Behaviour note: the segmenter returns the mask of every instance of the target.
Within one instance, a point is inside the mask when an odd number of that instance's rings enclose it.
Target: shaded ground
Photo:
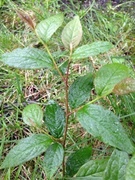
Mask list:
[[[100,8],[105,8],[108,3],[109,3],[113,6],[119,5],[125,3],[127,4],[125,5],[127,8],[128,10],[128,2],[130,2],[132,1],[120,0],[95,0],[95,2],[98,6]],[[62,0],[62,2],[63,4],[72,6],[74,4],[80,4],[80,6],[85,7],[85,8],[90,6],[94,1],[92,0],[82,0],[78,1],[76,0],[72,0],[72,2],[71,4],[71,0]],[[132,2],[133,4],[133,9],[135,9],[135,2]],[[61,1],[60,2],[61,4]]]
[[[100,5],[104,6],[108,3],[111,3],[113,5],[117,5],[124,2],[128,2],[125,0],[110,0],[112,1],[108,0],[96,0],[95,2]],[[87,0],[77,1],[73,0],[73,3],[78,2],[81,4],[85,5],[89,5],[94,1],[92,0]],[[62,0],[63,3],[68,4],[72,1],[69,0]]]

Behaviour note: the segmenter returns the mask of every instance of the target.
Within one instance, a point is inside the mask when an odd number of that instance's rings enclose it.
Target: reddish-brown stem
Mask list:
[[[69,110],[68,97],[69,84],[68,86],[69,73],[70,62],[70,60],[67,68],[67,72],[65,78],[65,82],[64,80],[65,84],[65,106],[66,120],[65,130],[63,140],[63,147],[65,150],[66,142],[67,133],[68,127],[69,112],[70,114]],[[63,162],[62,167],[63,165],[63,178],[65,174],[65,156],[64,154]]]

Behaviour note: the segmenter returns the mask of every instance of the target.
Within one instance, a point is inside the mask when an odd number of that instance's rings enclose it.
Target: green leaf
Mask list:
[[[72,55],[72,59],[75,60],[86,58],[90,57],[91,56],[95,56],[101,53],[103,53],[107,52],[113,47],[111,43],[110,42],[102,41],[97,41],[99,42],[94,42],[90,44],[84,45],[76,49]]]
[[[32,69],[49,68],[53,68],[53,64],[51,60],[46,53],[42,50],[34,48],[31,48],[27,47],[22,49],[20,48],[16,49],[11,52],[3,54],[1,60],[2,60],[4,64],[17,68],[26,69]]]
[[[103,96],[108,94],[112,92],[115,85],[121,81],[122,80],[129,76],[129,71],[128,67],[122,64],[116,63],[111,63],[113,64],[108,64],[100,68],[100,69],[96,74],[96,76],[94,82],[96,91],[99,96]]]
[[[37,34],[43,41],[47,42],[56,31],[62,24],[64,19],[64,18],[63,14],[57,14],[42,21],[36,26],[35,30]]]
[[[90,160],[90,161],[86,163],[81,167],[80,168],[76,175],[76,177],[84,177],[88,178],[86,177],[90,177],[92,178],[93,176],[93,180],[95,177],[95,179],[97,178],[101,179],[100,178],[102,179],[103,173],[106,167],[108,160],[108,158],[104,159],[100,159]]]
[[[122,63],[120,64],[125,63],[126,59],[126,55],[125,57],[123,56],[124,57],[118,56],[112,56],[111,59],[112,62],[115,63]]]
[[[51,179],[58,169],[60,165],[61,165],[63,160],[64,152],[62,145],[58,143],[55,143],[51,145],[47,150],[45,154],[45,156],[43,162],[43,167],[45,170],[46,175],[48,179]]]
[[[130,160],[127,166],[126,174],[126,178],[124,179],[129,180],[135,180],[135,153],[132,158]]]
[[[45,113],[45,120],[44,120],[47,127],[51,135],[57,138],[60,138],[63,134],[65,126],[65,116],[64,112],[60,106],[56,103],[54,101],[50,101],[48,105],[46,106]]]
[[[87,147],[83,148],[79,150],[78,150],[70,155],[67,160],[66,165],[66,171],[67,175],[72,176],[77,172],[80,167],[90,159],[92,152],[92,148],[90,147]]]
[[[16,166],[28,161],[38,156],[44,152],[45,152],[48,147],[49,147],[52,142],[52,140],[49,136],[42,134],[36,134],[32,135],[19,141],[19,143],[10,150],[3,163],[2,164],[1,168],[8,168]]]
[[[36,104],[31,104],[27,106],[23,109],[22,116],[23,120],[26,124],[30,126],[41,127],[43,123],[43,112],[40,106]]]
[[[125,173],[127,165],[127,164],[129,160],[128,154],[125,152],[120,151],[116,150],[114,150],[107,164],[106,168],[104,172],[104,180],[124,180],[125,178]]]
[[[69,96],[68,98],[69,104],[72,109],[75,108],[79,107],[81,105],[87,100],[90,98],[90,92],[93,87],[93,75],[90,73],[86,75],[81,77],[77,78],[70,87],[69,92]]]
[[[114,113],[109,110],[105,110],[102,106],[99,105],[90,104],[86,105],[78,111],[76,115],[83,128],[85,128],[87,131],[89,133],[95,137],[96,138],[111,146],[115,147],[121,150],[125,151],[130,154],[134,152],[134,148],[131,142],[122,126],[119,121],[119,119]]]
[[[121,81],[117,84],[115,86],[113,90],[114,93],[118,95],[122,95],[127,94],[133,92],[135,92],[135,79],[129,78],[127,78]]]
[[[77,46],[80,42],[82,37],[82,28],[79,17],[77,16],[75,16],[73,20],[68,23],[64,28],[62,32],[62,41],[65,47],[66,48],[71,50]]]

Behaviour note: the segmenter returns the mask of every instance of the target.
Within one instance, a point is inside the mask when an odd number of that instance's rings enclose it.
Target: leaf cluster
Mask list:
[[[135,149],[132,141],[123,127],[118,117],[110,110],[105,109],[102,105],[95,103],[99,100],[112,93],[119,95],[130,93],[135,91],[135,80],[130,75],[131,69],[122,63],[112,63],[104,65],[96,73],[89,72],[82,76],[77,77],[70,85],[69,82],[71,64],[81,60],[107,52],[113,48],[113,45],[107,41],[98,41],[77,47],[81,41],[83,32],[79,16],[75,16],[64,28],[61,34],[61,39],[66,50],[66,58],[64,66],[66,70],[62,72],[62,65],[57,62],[56,52],[52,53],[47,45],[53,35],[62,24],[64,19],[63,14],[57,14],[42,21],[34,27],[31,18],[26,16],[24,12],[21,12],[21,17],[34,31],[38,39],[44,45],[44,50],[30,47],[18,48],[2,55],[1,60],[6,65],[21,69],[48,69],[54,73],[54,69],[63,82],[62,86],[65,92],[65,104],[63,108],[60,103],[53,100],[49,101],[44,110],[38,104],[31,104],[25,107],[22,113],[23,122],[32,127],[40,128],[45,124],[47,131],[43,134],[33,134],[26,138],[20,140],[18,144],[13,147],[7,155],[0,168],[11,168],[28,161],[44,153],[45,153],[42,165],[48,179],[52,179],[62,165],[63,176],[70,177],[70,179],[112,179],[123,180],[134,179],[135,175],[133,168],[135,167],[134,155]],[[69,117],[74,114],[76,121],[93,137],[113,148],[113,152],[109,158],[97,159],[92,158],[92,147],[88,146],[80,149],[74,152],[66,158],[66,141],[69,123]],[[94,90],[95,98],[91,99],[92,90]],[[133,155],[131,159],[129,155]]]

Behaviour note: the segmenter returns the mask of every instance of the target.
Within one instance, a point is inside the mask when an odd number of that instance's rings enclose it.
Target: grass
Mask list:
[[[8,0],[3,2],[0,6],[1,19],[0,38],[0,55],[5,52],[10,51],[18,47],[22,47],[29,46],[42,48],[29,28],[18,17],[14,10],[15,7],[23,9],[27,12],[31,13],[36,22],[48,17],[53,14],[59,11],[63,11],[66,17],[64,24],[70,20],[74,14],[80,14],[84,33],[82,43],[83,44],[89,43],[98,40],[104,40],[112,42],[115,46],[113,50],[106,54],[91,58],[74,65],[72,68],[71,83],[78,73],[82,74],[88,71],[96,71],[100,66],[113,61],[117,62],[121,61],[133,68],[133,76],[134,78],[135,46],[134,48],[135,38],[134,40],[135,32],[135,17],[133,13],[127,12],[125,11],[125,7],[131,8],[133,0],[121,5],[120,10],[109,5],[103,10],[98,8],[94,1],[91,7],[84,9],[79,3],[75,3],[71,0],[70,3],[64,6],[59,4],[58,0],[50,0],[42,2],[31,0],[29,1],[17,0],[13,2]],[[0,164],[8,152],[18,140],[34,132],[38,132],[39,130],[27,127],[22,121],[21,112],[26,105],[32,103],[38,103],[44,108],[49,99],[54,99],[63,104],[64,102],[63,91],[61,88],[61,82],[59,78],[56,79],[50,71],[40,70],[23,71],[7,67],[0,63],[0,107],[1,105],[0,114]],[[131,137],[135,142],[135,135],[134,131],[135,121],[135,114],[134,110],[135,104],[135,94],[133,93],[125,96],[118,97],[114,95],[110,95],[101,101],[100,102],[103,106],[112,110],[119,116],[124,126]],[[110,154],[111,148],[96,140],[84,131],[79,124],[75,121],[74,116],[72,116],[70,122],[67,140],[67,154],[69,154],[75,150],[87,145],[93,145],[93,156],[100,157]],[[7,170],[0,170],[0,179],[7,180],[19,180],[17,179],[26,180],[45,179],[45,175],[41,165],[42,156],[16,168],[12,168]],[[57,39],[58,43],[56,45],[55,40],[56,36],[55,35],[49,45],[53,49],[59,50],[62,46],[61,39]],[[57,173],[55,179],[60,179],[60,177]],[[59,35],[63,26],[58,32]],[[42,128],[41,131],[45,131]]]

